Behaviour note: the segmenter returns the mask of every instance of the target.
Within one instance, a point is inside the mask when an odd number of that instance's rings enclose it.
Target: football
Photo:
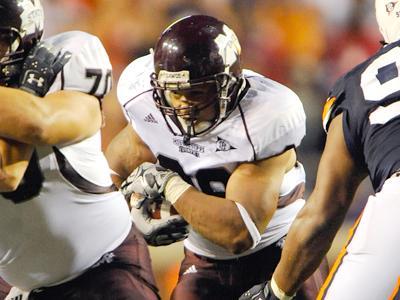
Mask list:
[[[148,209],[149,217],[150,215],[152,219],[160,219],[168,217],[174,215],[178,215],[178,213],[172,205],[162,197],[162,198],[158,199],[149,205]]]
[[[146,201],[147,205],[145,209],[147,213],[150,218],[159,220],[160,219],[179,214],[172,205],[161,196],[158,198],[147,202]],[[130,208],[131,208],[137,205],[139,201],[140,202],[143,201],[143,196],[137,193],[132,193],[130,199],[130,204],[129,202]]]

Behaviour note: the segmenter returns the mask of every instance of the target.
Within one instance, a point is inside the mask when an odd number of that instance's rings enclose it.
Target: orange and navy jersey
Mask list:
[[[373,56],[353,69],[338,80],[331,90],[323,112],[323,120],[324,130],[328,130],[331,120],[343,112],[343,126],[345,141],[354,161],[362,168],[367,168],[375,191],[380,190],[384,182],[392,173],[400,168],[400,78],[399,74],[400,60],[400,41],[388,45],[380,50]]]

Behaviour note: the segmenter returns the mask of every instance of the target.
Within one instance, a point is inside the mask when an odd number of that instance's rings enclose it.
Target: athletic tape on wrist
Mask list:
[[[279,288],[274,278],[272,276],[271,283],[271,289],[277,298],[281,300],[291,300],[296,296],[294,295],[290,296],[285,293],[284,291]]]
[[[170,202],[173,205],[186,190],[191,187],[191,185],[185,182],[179,175],[171,177],[168,181],[164,190],[164,195],[166,200]]]
[[[251,248],[251,249],[255,248],[258,243],[260,242],[261,238],[261,236],[256,226],[252,220],[246,209],[239,203],[237,202],[235,202],[236,206],[237,206],[243,220],[253,240],[253,244]]]

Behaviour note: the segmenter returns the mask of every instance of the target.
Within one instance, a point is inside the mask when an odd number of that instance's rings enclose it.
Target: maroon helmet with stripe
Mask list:
[[[187,141],[192,137],[201,135],[208,132],[225,119],[236,105],[238,91],[244,82],[240,65],[240,56],[241,48],[235,33],[224,23],[210,16],[202,15],[193,15],[178,20],[166,29],[161,35],[154,49],[154,65],[155,71],[152,75],[151,80],[154,88],[153,95],[155,102],[173,133],[177,135],[183,135]],[[174,95],[174,93],[186,96],[191,99],[195,99],[194,104],[190,104],[180,107],[173,107],[168,95]],[[208,109],[212,105],[214,114],[208,119],[206,125],[199,126],[198,117],[202,110]]]

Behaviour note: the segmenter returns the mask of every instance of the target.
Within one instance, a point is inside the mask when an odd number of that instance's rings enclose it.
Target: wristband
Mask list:
[[[110,168],[109,167],[110,175],[114,175],[120,177],[121,177],[121,175],[112,169]]]
[[[271,284],[270,286],[272,291],[278,299],[283,300],[292,300],[295,296],[297,294],[295,294],[291,296],[287,295],[284,291],[279,288],[274,278],[272,277],[270,284]]]
[[[172,177],[168,180],[164,190],[164,195],[166,200],[168,201],[173,205],[186,190],[191,187],[191,185],[185,182],[180,176],[177,175]]]
[[[261,236],[256,226],[245,208],[240,204],[240,203],[236,202],[235,203],[244,222],[253,240],[253,244],[251,248],[252,249],[256,247],[256,245],[260,242],[261,238]]]

